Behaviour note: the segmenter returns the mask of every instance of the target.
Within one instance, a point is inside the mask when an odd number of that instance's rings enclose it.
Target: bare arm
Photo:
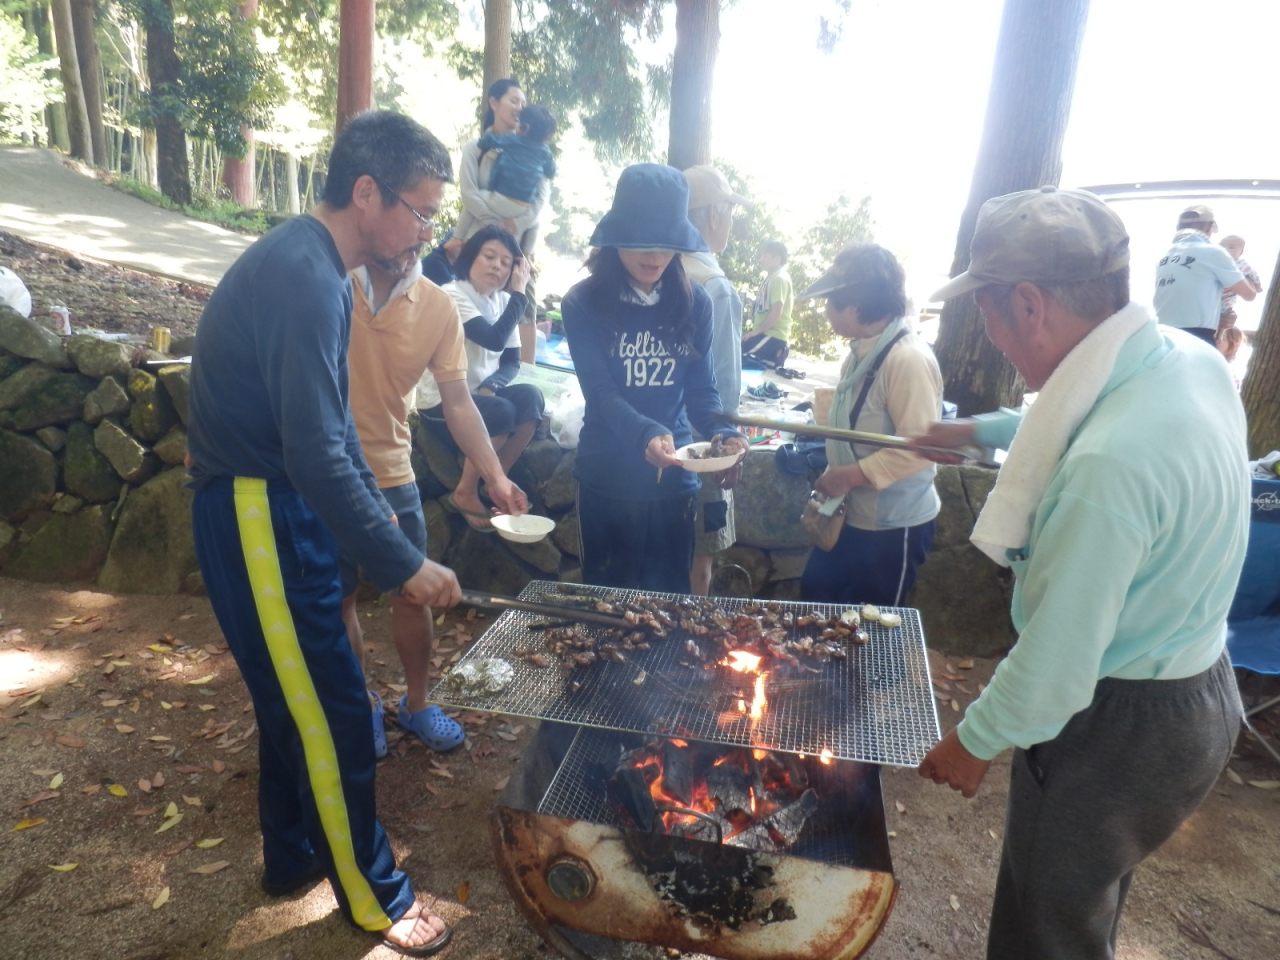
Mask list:
[[[1253,283],[1247,278],[1227,288],[1227,292],[1237,294],[1245,300],[1250,301],[1254,300],[1260,287],[1255,287]]]
[[[466,457],[474,463],[486,483],[491,497],[503,512],[519,515],[527,512],[528,504],[523,492],[506,477],[493,448],[485,425],[467,387],[466,379],[438,383],[443,414],[451,435]]]

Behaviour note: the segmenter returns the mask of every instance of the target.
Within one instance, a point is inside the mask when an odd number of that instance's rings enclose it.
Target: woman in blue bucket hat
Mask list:
[[[676,449],[693,441],[691,423],[704,438],[722,436],[735,452],[746,453],[746,440],[724,416],[711,365],[711,303],[705,292],[687,281],[677,252],[706,251],[706,245],[687,217],[688,187],[684,176],[672,166],[639,163],[622,171],[611,209],[598,224],[590,242],[594,249],[587,262],[590,276],[573,287],[562,301],[562,317],[574,364],[585,398],[585,413],[574,470],[579,485],[580,557],[584,581],[596,585],[689,593],[698,476],[681,468]]]

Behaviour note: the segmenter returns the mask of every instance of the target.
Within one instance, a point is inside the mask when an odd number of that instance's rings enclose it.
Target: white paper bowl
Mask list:
[[[741,455],[737,454],[707,459],[698,459],[689,457],[691,452],[703,453],[711,446],[711,442],[706,441],[687,445],[677,450],[675,456],[682,461],[681,466],[692,473],[724,471],[738,462]]]
[[[547,517],[530,514],[520,516],[504,515],[494,516],[491,520],[492,525],[505,540],[522,543],[531,543],[544,539],[555,526],[555,521]]]

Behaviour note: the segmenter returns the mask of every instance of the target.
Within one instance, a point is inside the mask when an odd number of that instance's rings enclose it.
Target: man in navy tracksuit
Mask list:
[[[327,875],[344,916],[403,952],[422,956],[443,948],[453,931],[417,901],[408,877],[400,871],[375,812],[375,763],[370,705],[341,615],[340,546],[354,556],[378,586],[437,608],[457,604],[460,590],[451,570],[429,561],[402,535],[361,454],[348,405],[347,358],[352,300],[347,271],[370,262],[390,264],[420,255],[452,170],[447,151],[427,130],[399,114],[378,111],[353,118],[334,144],[323,201],[313,214],[294,218],[257,241],[231,267],[211,297],[199,325],[191,380],[189,441],[197,554],[212,605],[252,696],[260,729],[260,816],[264,848],[263,890],[272,895],[290,894]]]

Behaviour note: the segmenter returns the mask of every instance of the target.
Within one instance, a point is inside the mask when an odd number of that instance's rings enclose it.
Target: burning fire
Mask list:
[[[831,750],[827,748],[823,748],[820,752],[819,759],[823,765],[830,765],[832,762],[833,754]]]
[[[762,658],[747,651],[737,650],[730,650],[728,654],[728,658],[720,663],[738,672],[757,672]]]
[[[767,705],[767,700],[765,694],[764,682],[767,674],[761,673],[755,678],[753,698],[750,709],[749,714],[754,724],[762,718]]]

